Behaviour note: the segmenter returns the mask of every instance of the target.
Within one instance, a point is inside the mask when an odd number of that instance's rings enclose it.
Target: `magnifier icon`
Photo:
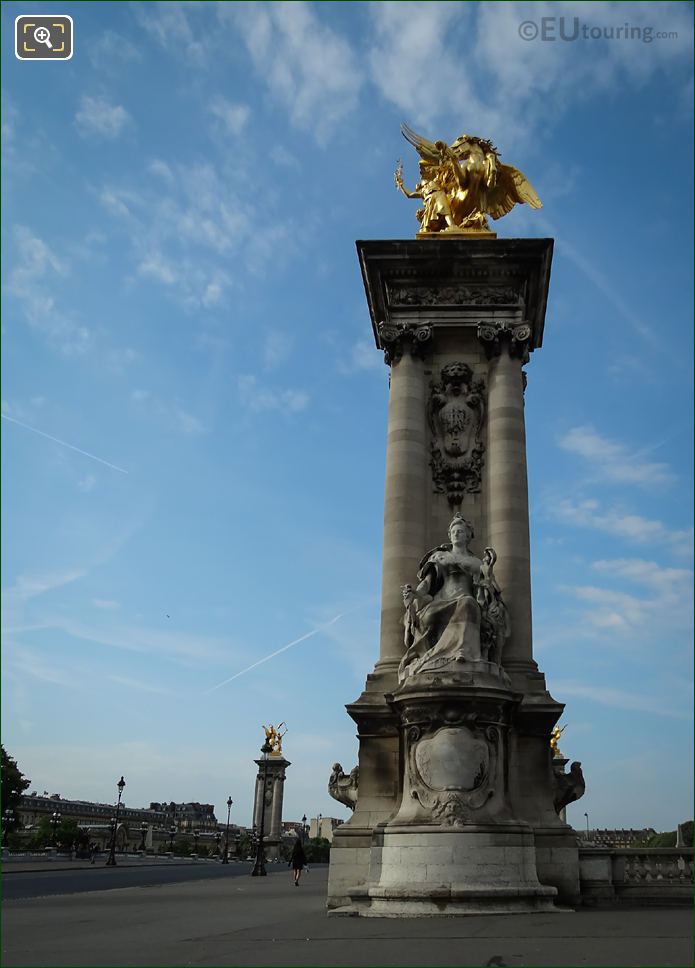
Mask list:
[[[39,26],[34,31],[33,35],[36,42],[44,44],[50,49],[52,49],[52,45],[50,41],[50,32],[48,28],[43,26]]]

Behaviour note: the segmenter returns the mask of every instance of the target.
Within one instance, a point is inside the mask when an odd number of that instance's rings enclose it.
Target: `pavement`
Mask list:
[[[504,916],[398,919],[326,918],[327,868],[313,868],[294,889],[289,869],[272,870],[265,879],[230,872],[229,877],[207,876],[201,866],[200,879],[4,901],[3,906],[3,966],[182,966],[467,966],[485,965],[626,968],[688,966],[693,964],[692,913],[689,909],[633,908]]]

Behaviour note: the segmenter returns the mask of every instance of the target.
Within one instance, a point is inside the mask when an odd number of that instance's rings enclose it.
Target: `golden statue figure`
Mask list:
[[[450,145],[443,141],[429,142],[402,123],[401,132],[408,142],[415,147],[422,159],[419,163],[420,178],[413,191],[408,191],[403,183],[402,162],[398,163],[395,175],[396,187],[409,198],[421,198],[424,206],[416,212],[420,225],[419,236],[445,233],[459,235],[496,236],[489,228],[487,216],[498,219],[505,215],[517,204],[527,203],[534,209],[542,208],[542,203],[527,178],[518,169],[500,162],[498,151],[489,140],[463,134]]]
[[[566,725],[561,728],[558,726],[554,727],[551,732],[550,744],[552,755],[554,759],[563,758],[558,744],[560,737],[566,728]]]
[[[283,722],[278,725],[277,729],[271,724],[269,727],[263,726],[266,737],[266,741],[272,748],[272,755],[282,755],[282,739],[287,731],[286,724]],[[285,727],[284,731],[280,732],[283,726]]]

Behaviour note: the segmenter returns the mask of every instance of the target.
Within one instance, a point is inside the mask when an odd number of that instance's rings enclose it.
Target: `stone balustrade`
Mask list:
[[[693,848],[629,848],[579,847],[581,895],[584,903],[591,904],[629,901],[652,904],[691,904],[693,900]]]

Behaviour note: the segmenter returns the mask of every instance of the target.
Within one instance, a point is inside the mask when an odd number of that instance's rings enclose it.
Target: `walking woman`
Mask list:
[[[306,864],[306,857],[300,840],[298,837],[293,848],[289,864],[293,868],[294,886],[298,887],[302,871]]]

